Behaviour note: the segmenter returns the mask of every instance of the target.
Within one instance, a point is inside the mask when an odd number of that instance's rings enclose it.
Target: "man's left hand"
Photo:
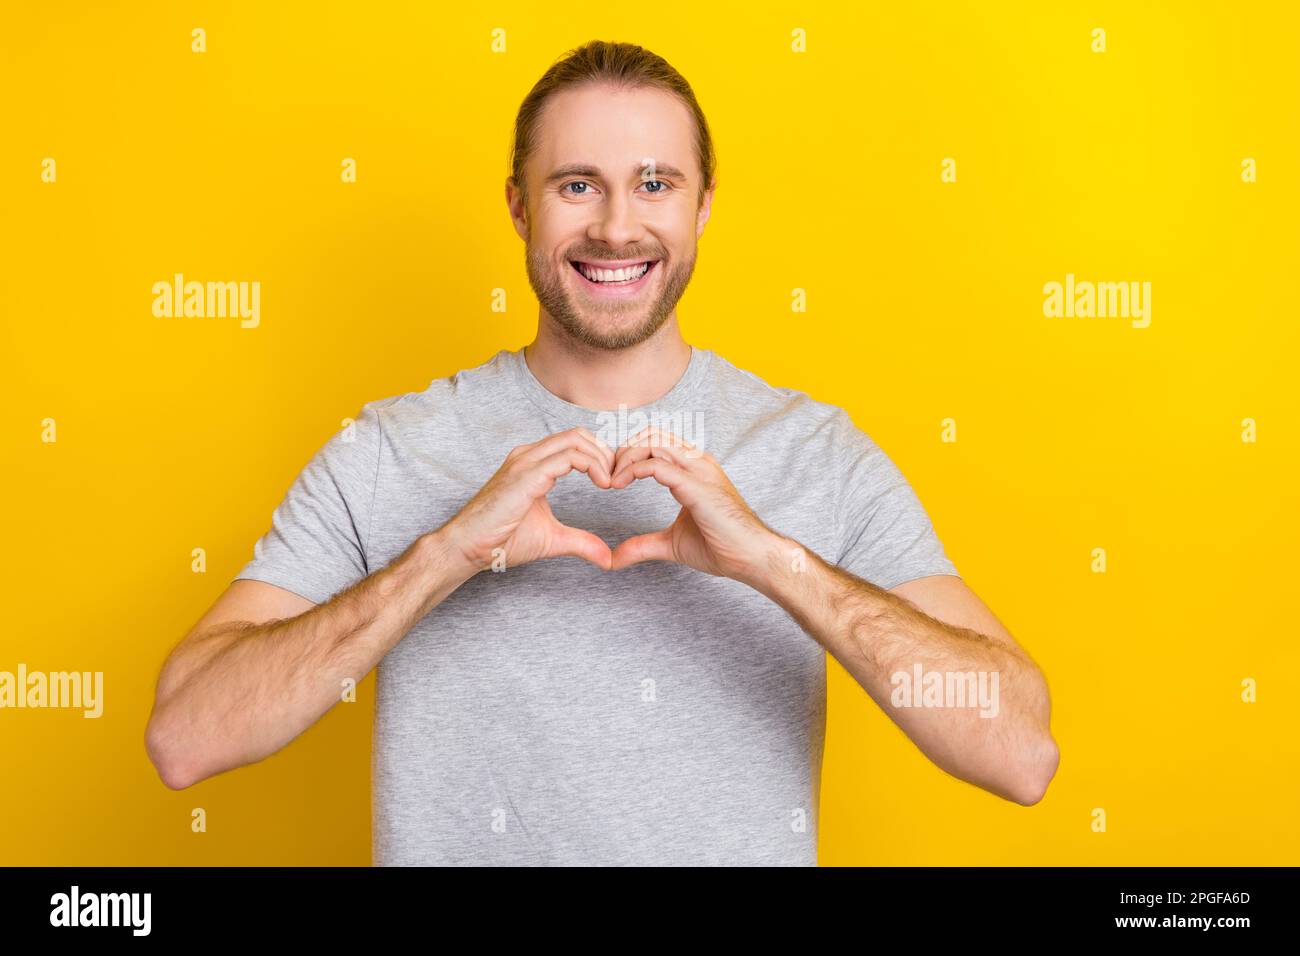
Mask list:
[[[638,479],[650,477],[667,488],[683,508],[669,527],[623,540],[613,551],[612,571],[647,560],[673,561],[712,575],[732,578],[754,586],[774,554],[778,554],[782,539],[755,515],[713,457],[670,432],[652,427],[641,431],[616,450],[610,489],[623,489]]]

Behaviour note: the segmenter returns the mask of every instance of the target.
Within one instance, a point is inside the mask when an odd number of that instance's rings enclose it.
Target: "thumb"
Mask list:
[[[557,522],[551,538],[551,545],[546,556],[575,556],[591,562],[603,570],[610,570],[612,552],[607,544],[597,536],[589,532],[573,528]]]
[[[617,570],[640,562],[652,560],[676,561],[672,546],[672,536],[669,527],[661,530],[631,537],[619,543],[612,553],[612,570]]]

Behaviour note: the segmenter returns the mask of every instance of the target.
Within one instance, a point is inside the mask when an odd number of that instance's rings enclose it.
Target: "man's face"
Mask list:
[[[699,203],[700,170],[696,159],[693,118],[687,106],[672,95],[655,89],[617,90],[607,85],[589,85],[557,94],[549,100],[538,123],[538,143],[523,172],[529,189],[526,211],[515,185],[507,184],[507,196],[517,230],[525,240],[528,277],[542,307],[574,338],[591,347],[614,350],[636,345],[652,336],[672,314],[695,268],[696,243],[708,218],[712,188]]]

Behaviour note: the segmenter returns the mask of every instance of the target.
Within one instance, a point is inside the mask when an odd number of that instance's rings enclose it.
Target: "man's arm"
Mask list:
[[[752,585],[786,610],[806,632],[836,658],[873,699],[936,765],[953,775],[1026,807],[1040,801],[1058,766],[1058,749],[1050,733],[1050,698],[1042,672],[971,589],[958,576],[942,575],[923,578],[887,591],[831,564],[789,539],[776,536],[770,544],[766,572],[754,576]],[[920,706],[927,689],[924,677],[935,674],[940,706]],[[942,696],[948,686],[961,687],[965,697],[960,706]],[[906,687],[911,698],[896,706],[894,691]]]
[[[1043,674],[975,594],[955,575],[937,575],[887,591],[824,561],[815,553],[770,529],[754,514],[712,455],[661,429],[649,428],[630,439],[616,454],[612,487],[621,488],[638,479],[651,478],[668,488],[683,508],[670,527],[624,540],[613,552],[614,570],[647,560],[672,561],[743,582],[782,606],[807,633],[837,659],[918,746],[942,769],[1000,796],[1028,806],[1040,800],[1058,765],[1058,749],[1049,731],[1049,699]],[[944,676],[985,673],[987,689],[997,674],[997,716],[981,717],[979,707],[894,707],[891,698],[891,677],[900,672],[913,676],[916,668]]]
[[[320,605],[261,581],[236,580],[170,655],[158,679],[155,704],[146,732],[146,748],[165,785],[179,790],[220,772],[257,761],[284,747],[342,699],[345,678],[359,683],[410,628],[474,572],[449,548],[443,532],[432,532],[417,539],[397,560]]]
[[[162,669],[146,734],[146,750],[166,785],[179,790],[220,772],[257,761],[281,749],[341,700],[344,679],[360,682],[408,631],[464,582],[487,566],[511,568],[549,557],[575,556],[608,570],[612,554],[603,540],[592,534],[556,521],[544,500],[558,478],[574,470],[585,472],[598,487],[609,488],[613,452],[590,431],[579,427],[512,449],[499,469],[456,515],[438,530],[421,535],[393,562],[318,605],[286,590],[258,581],[237,579],[174,650]]]

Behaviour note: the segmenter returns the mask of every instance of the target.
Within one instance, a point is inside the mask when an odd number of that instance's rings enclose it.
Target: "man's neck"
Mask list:
[[[544,316],[540,320],[536,339],[525,348],[524,355],[530,371],[546,389],[565,401],[591,409],[612,410],[622,405],[633,408],[652,403],[669,392],[685,372],[691,358],[691,347],[682,337],[674,314],[646,341],[626,349],[606,350],[592,347],[576,341]]]

